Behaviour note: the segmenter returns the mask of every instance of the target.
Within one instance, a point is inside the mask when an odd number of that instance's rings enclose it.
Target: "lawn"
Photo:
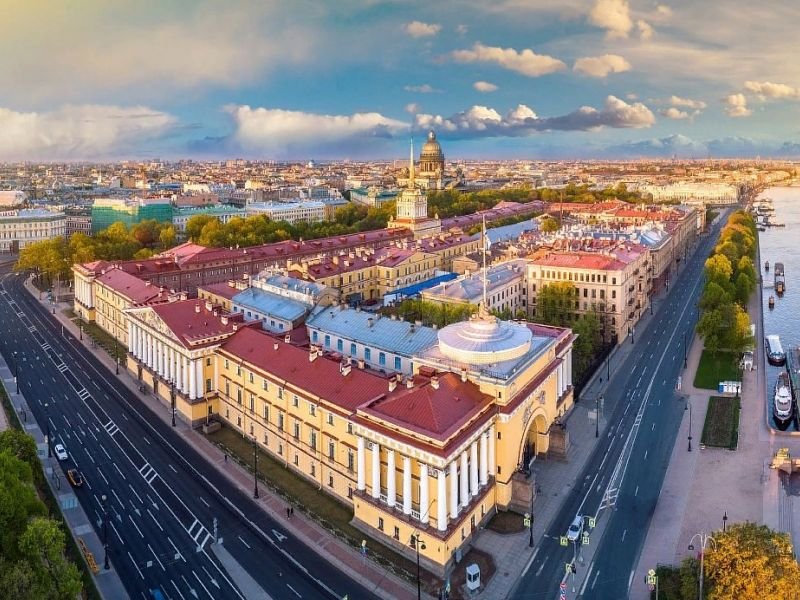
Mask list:
[[[712,396],[709,401],[702,433],[701,442],[704,446],[727,448],[735,450],[738,444],[738,438],[740,403],[740,398]]]
[[[485,528],[501,534],[508,534],[519,533],[525,529],[523,516],[513,512],[507,511],[498,511],[487,524]]]
[[[259,448],[258,453],[258,465],[259,479],[298,510],[302,511],[340,538],[354,547],[360,547],[362,540],[366,539],[370,557],[383,567],[410,581],[416,582],[416,564],[349,524],[353,517],[352,509],[319,489],[319,486],[313,484],[287,468],[283,462],[277,460]],[[252,442],[233,429],[224,426],[206,437],[251,472],[253,467],[253,447]],[[421,572],[424,587],[430,594],[437,594],[442,581],[424,570]]]
[[[712,353],[704,349],[695,375],[694,384],[695,388],[710,389],[716,391],[718,388],[718,383],[722,381],[738,381],[740,377],[738,368],[733,354],[729,352],[720,351],[716,353]]]
[[[78,335],[88,336],[92,340],[94,345],[99,345],[113,360],[115,357],[115,351],[121,365],[124,365],[126,356],[127,349],[126,345],[122,344],[111,335],[102,329],[94,322],[86,322],[78,318],[69,317],[80,327],[82,327],[82,334]]]

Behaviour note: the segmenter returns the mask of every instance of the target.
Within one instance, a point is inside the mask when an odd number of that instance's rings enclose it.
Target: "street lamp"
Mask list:
[[[726,532],[726,527],[728,518],[727,511],[726,509],[722,518],[723,524],[723,533]]]
[[[114,344],[114,354],[116,366],[115,370],[115,374],[119,376],[119,361],[118,350],[118,346],[116,338],[115,337]]]
[[[599,439],[599,408],[601,395],[596,395],[596,426],[595,437]]]
[[[258,462],[257,443],[255,433],[252,437],[253,442],[254,462],[254,486],[253,499],[259,499],[258,480]]]
[[[104,569],[108,570],[110,569],[108,553],[108,520],[107,501],[107,497],[104,493],[101,497],[103,509],[103,535],[104,557]]]
[[[703,600],[704,576],[704,554],[709,541],[713,543],[714,548],[716,549],[716,540],[709,534],[701,532],[694,535],[691,539],[688,548],[690,550],[694,550],[694,546],[693,543],[696,537],[700,542],[700,569],[699,588],[698,599]]]
[[[84,340],[83,339],[83,334],[82,336],[83,331],[83,327],[81,323],[79,326],[80,334],[80,341]]]
[[[417,582],[418,600],[421,600],[421,589],[420,566],[420,548],[425,551],[426,547],[425,542],[420,540],[418,534],[412,534],[410,542],[411,547],[416,549],[416,554],[417,576]]]
[[[684,329],[683,335],[684,345],[683,343],[684,349],[684,369],[688,368],[687,367],[687,337],[686,332]]]
[[[49,416],[48,403],[45,403],[44,406],[45,410],[46,426],[46,441],[48,449],[48,457],[52,457],[52,446],[50,438],[50,425]]]
[[[20,390],[19,389],[19,368],[18,355],[17,350],[13,352],[15,371],[16,394],[19,394]]]
[[[175,416],[176,412],[176,396],[174,382],[174,378],[170,382],[170,389],[171,411],[172,412],[171,423],[172,427],[176,427],[176,420]]]
[[[687,397],[687,403],[685,409],[688,408],[689,414],[689,420],[688,441],[688,451],[691,452],[692,450],[692,406],[690,401]]]

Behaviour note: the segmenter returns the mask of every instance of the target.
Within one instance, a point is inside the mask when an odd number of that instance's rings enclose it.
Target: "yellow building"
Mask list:
[[[564,429],[550,426],[572,406],[571,367],[572,334],[569,330],[497,321],[482,310],[478,318],[441,329],[436,343],[416,356],[414,375],[387,378],[312,346],[308,351],[252,328],[242,328],[215,350],[219,415],[254,440],[296,472],[315,481],[323,489],[354,508],[353,524],[410,556],[409,537],[418,534],[426,545],[420,556],[427,568],[442,574],[452,563],[456,552],[468,545],[475,530],[497,510],[528,508],[532,495],[531,482],[517,472],[555,445],[566,447]]]

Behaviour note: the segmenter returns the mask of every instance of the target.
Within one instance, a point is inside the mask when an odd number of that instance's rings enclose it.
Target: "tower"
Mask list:
[[[409,167],[409,176],[407,185],[398,196],[396,202],[396,218],[387,225],[391,228],[403,228],[410,229],[414,234],[415,239],[436,235],[441,232],[441,220],[429,218],[427,210],[427,196],[415,185],[415,170],[413,150],[413,137],[410,144]]]

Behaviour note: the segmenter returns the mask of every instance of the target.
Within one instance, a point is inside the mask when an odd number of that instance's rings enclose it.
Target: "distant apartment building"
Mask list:
[[[32,209],[9,210],[0,212],[0,252],[16,254],[30,244],[36,242],[66,235],[66,215],[61,212],[52,212],[45,209],[36,208]]]
[[[398,194],[398,190],[386,190],[374,187],[367,188],[355,188],[350,190],[350,198],[353,203],[369,207],[375,207],[379,208],[385,204],[396,199]]]
[[[674,201],[692,205],[724,205],[737,203],[739,196],[739,189],[736,185],[721,183],[680,182],[662,185],[643,185],[639,187],[639,191],[650,195],[655,202]]]
[[[291,224],[299,222],[316,222],[325,220],[325,203],[318,201],[307,201],[305,202],[254,202],[247,204],[246,211],[248,216],[260,214],[265,215],[273,221],[285,221]]]
[[[82,233],[88,236],[92,236],[92,224],[91,211],[88,209],[71,209],[67,208],[65,211],[65,235],[68,239],[73,233]]]
[[[518,259],[500,263],[487,268],[485,277],[486,289],[486,308],[490,311],[502,312],[507,311],[514,317],[518,311],[527,312],[526,260]],[[462,276],[454,280],[442,283],[421,293],[422,299],[430,302],[454,304],[469,304],[477,306],[484,300],[484,273],[481,269],[470,274]]]
[[[115,222],[121,222],[130,227],[146,220],[155,220],[162,223],[172,223],[173,209],[169,198],[102,198],[94,201],[91,211],[92,223],[92,232],[95,234],[107,228]]]
[[[227,205],[217,204],[194,207],[185,207],[173,209],[172,223],[177,233],[182,234],[186,233],[186,226],[189,220],[196,216],[203,215],[213,217],[223,223],[227,223],[232,219],[236,217],[244,218],[246,215],[246,211],[238,207]]]
[[[26,200],[26,196],[25,192],[17,190],[0,190],[0,207],[12,207],[24,204]]]

